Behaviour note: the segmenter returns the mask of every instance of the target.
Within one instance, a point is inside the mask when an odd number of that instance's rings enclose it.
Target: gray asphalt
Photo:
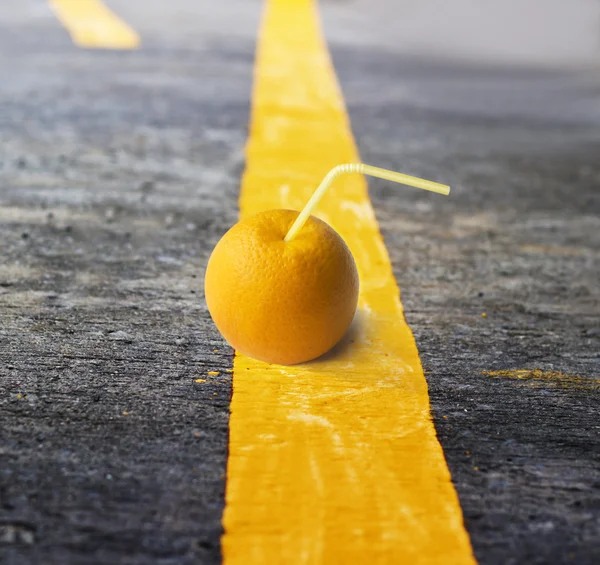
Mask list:
[[[239,181],[244,161],[259,2],[199,3],[183,0],[149,6],[140,0],[107,2],[142,35],[143,48],[130,54],[76,49],[42,1],[0,2],[0,493],[0,564],[219,564],[232,355],[212,325],[202,295],[203,268],[215,242],[236,219]],[[567,58],[559,32],[544,44],[541,23],[532,22],[533,44],[519,47],[515,28],[510,50],[495,30],[469,50],[463,33],[449,34],[447,51],[398,36],[385,4],[324,2],[324,22],[363,161],[452,184],[452,197],[441,199],[376,181],[370,183],[371,195],[427,374],[435,424],[457,489],[477,559],[482,564],[594,564],[600,562],[600,330],[600,73],[595,66],[594,3],[579,0],[574,13],[552,1],[546,28],[558,30],[562,20],[574,39]],[[538,369],[555,376],[518,379],[485,374],[504,369]],[[477,47],[482,51],[477,61],[464,57]],[[416,7],[411,20],[416,27],[423,15]]]

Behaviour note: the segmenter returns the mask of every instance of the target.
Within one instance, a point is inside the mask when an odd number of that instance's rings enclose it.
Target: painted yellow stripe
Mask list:
[[[341,233],[354,253],[361,277],[360,312],[351,345],[320,361],[293,367],[270,366],[239,355],[235,357],[223,547],[225,565],[282,564],[475,564],[456,494],[431,420],[427,387],[413,335],[404,320],[398,290],[363,178],[355,175],[338,182],[323,200],[318,215]],[[320,29],[316,9],[311,0],[267,0],[257,54],[250,135],[240,201],[242,218],[270,208],[301,208],[330,167],[358,159],[345,107]]]
[[[79,46],[87,48],[126,49],[134,49],[138,47],[140,42],[139,37],[133,29],[121,20],[99,0],[49,0],[50,5],[57,17],[68,31],[74,43]]]

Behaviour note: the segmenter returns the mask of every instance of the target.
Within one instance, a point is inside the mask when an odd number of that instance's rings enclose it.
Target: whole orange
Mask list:
[[[257,360],[286,365],[301,363],[317,358],[331,349],[344,335],[351,323],[357,306],[359,286],[358,272],[352,254],[343,240],[328,224],[311,216],[293,240],[285,242],[284,237],[299,213],[288,210],[269,210],[235,224],[217,244],[210,257],[205,275],[205,294],[209,311],[218,329],[229,344],[242,353]]]

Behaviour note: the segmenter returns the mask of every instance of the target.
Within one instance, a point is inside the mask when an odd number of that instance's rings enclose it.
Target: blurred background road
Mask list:
[[[140,36],[140,48],[128,51],[85,49],[75,46],[45,0],[0,0],[0,564],[164,564],[219,563],[226,462],[232,354],[211,323],[201,292],[205,265],[215,242],[235,220],[250,107],[254,57],[261,1],[225,0],[221,2],[112,0],[105,3]],[[362,159],[367,162],[452,185],[452,197],[440,199],[370,180],[370,192],[428,380],[435,426],[457,490],[475,555],[482,564],[595,564],[600,562],[600,2],[589,0],[520,2],[323,0],[319,7]]]

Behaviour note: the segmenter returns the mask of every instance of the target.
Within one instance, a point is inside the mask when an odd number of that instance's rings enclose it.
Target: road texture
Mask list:
[[[204,268],[213,245],[237,217],[237,199],[247,130],[259,2],[230,2],[217,9],[182,0],[159,6],[121,0],[107,3],[142,36],[142,48],[132,52],[82,50],[74,46],[43,1],[0,3],[0,491],[0,564],[173,564],[219,563],[233,355],[211,323],[202,295]],[[582,32],[568,70],[540,64],[538,59],[485,63],[445,61],[395,49],[384,9],[369,12],[383,27],[380,35],[357,24],[364,3],[324,2],[324,23],[363,161],[453,185],[452,197],[441,199],[370,179],[371,196],[428,378],[435,426],[456,487],[475,554],[480,564],[594,564],[600,562],[600,266],[600,70],[590,67]]]

